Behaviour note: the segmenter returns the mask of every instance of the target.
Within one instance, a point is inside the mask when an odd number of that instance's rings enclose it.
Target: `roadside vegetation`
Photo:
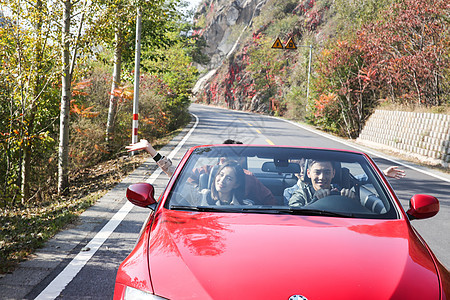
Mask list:
[[[5,0],[0,7],[0,119],[0,274],[12,271],[17,264],[68,224],[144,160],[146,155],[129,157],[124,147],[130,143],[132,130],[136,7],[125,1],[98,1],[73,3],[72,14],[79,17],[71,20],[73,29],[69,32],[70,81],[69,94],[64,96],[64,79],[64,64],[61,60],[63,46],[61,27],[57,25],[64,9],[61,3],[40,1],[36,4]],[[185,5],[178,0],[166,1],[141,2],[142,22],[140,94],[139,99],[139,138],[146,138],[156,145],[164,143],[191,120],[188,111],[191,90],[199,72],[191,63],[202,58],[200,54],[201,43],[191,33],[188,12],[180,12],[179,7]],[[60,190],[61,164],[61,148],[67,149],[67,186]],[[63,125],[59,122],[63,118],[68,124],[68,143],[61,145]],[[68,101],[68,114],[63,116],[63,99]],[[83,25],[81,33],[74,27],[74,23]]]
[[[416,109],[429,109],[436,112],[448,110],[450,103],[450,67],[449,3],[444,0],[371,0],[367,1],[325,0],[291,0],[285,1],[269,0],[259,16],[255,18],[250,29],[245,33],[239,49],[231,55],[206,86],[206,91],[197,96],[198,101],[223,105],[233,108],[253,110],[305,121],[322,129],[344,137],[353,138],[358,136],[368,118],[377,106],[389,104],[400,106],[407,110]],[[272,45],[277,37],[285,44],[291,37],[299,47],[295,50],[271,49]],[[212,7],[206,14],[198,15],[198,24],[205,27],[215,14]],[[308,94],[309,45],[313,46],[311,81]]]
[[[23,206],[19,205],[0,208],[0,275],[13,271],[17,264],[27,258],[37,249],[43,246],[45,242],[59,232],[77,221],[78,216],[92,205],[131,172],[146,160],[151,157],[144,152],[134,156],[130,156],[123,152],[118,158],[102,161],[97,164],[71,172],[70,179],[71,185],[70,194],[66,196],[55,197],[37,202],[35,201]],[[176,130],[161,138],[153,140],[154,147],[158,149],[169,142],[180,130]]]

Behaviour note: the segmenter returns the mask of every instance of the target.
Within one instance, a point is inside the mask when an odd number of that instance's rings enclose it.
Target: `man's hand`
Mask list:
[[[347,189],[343,188],[340,193],[341,195],[342,196],[347,197],[353,199],[357,198],[356,197],[356,195],[351,189]]]
[[[319,199],[329,196],[331,192],[330,189],[321,189],[317,190],[314,194],[313,198]]]
[[[398,166],[392,166],[382,171],[387,177],[398,179],[404,178],[406,175],[405,171],[401,169],[398,169]]]

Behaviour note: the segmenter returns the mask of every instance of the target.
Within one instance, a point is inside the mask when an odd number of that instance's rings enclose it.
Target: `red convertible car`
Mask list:
[[[405,212],[388,182],[372,160],[363,153],[340,150],[277,146],[231,145],[207,145],[192,148],[186,153],[159,199],[155,201],[153,186],[146,183],[134,184],[127,189],[127,199],[136,205],[152,209],[134,249],[120,266],[116,278],[114,299],[375,299],[450,299],[450,276],[447,269],[441,265],[424,241],[410,224],[410,220],[433,217],[439,211],[439,202],[435,197],[419,194],[411,197],[409,209]]]

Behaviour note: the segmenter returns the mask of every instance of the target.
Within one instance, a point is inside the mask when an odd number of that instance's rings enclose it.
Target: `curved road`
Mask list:
[[[127,204],[124,198],[126,188],[130,183],[146,181],[155,184],[157,197],[164,188],[169,179],[158,171],[150,159],[82,215],[79,224],[59,234],[47,244],[45,248],[38,251],[35,258],[22,264],[15,272],[0,279],[1,299],[111,299],[113,295],[115,277],[118,266],[132,249],[140,229],[148,214],[148,210]],[[382,170],[391,165],[400,165],[406,171],[407,177],[399,180],[391,179],[390,182],[402,202],[403,207],[407,208],[409,199],[414,194],[421,193],[434,195],[440,200],[441,208],[438,215],[430,219],[413,221],[412,223],[444,265],[450,268],[450,176],[392,158],[356,144],[334,137],[295,123],[271,117],[194,104],[189,108],[198,122],[192,124],[160,152],[171,157],[174,163],[178,162],[187,149],[195,145],[220,143],[229,138],[241,141],[244,143],[265,145],[269,144],[335,148],[363,151],[369,154]]]

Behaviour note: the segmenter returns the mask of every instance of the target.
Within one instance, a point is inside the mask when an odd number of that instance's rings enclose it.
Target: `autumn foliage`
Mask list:
[[[383,102],[412,106],[437,106],[449,104],[449,93],[449,2],[444,0],[368,0],[364,1],[326,0],[286,0],[282,1],[268,1],[260,16],[254,18],[248,32],[244,32],[235,51],[229,55],[197,96],[198,101],[226,106],[230,108],[261,112],[293,118],[302,118],[324,129],[340,135],[353,138],[357,137],[371,113]],[[299,49],[291,51],[270,48],[277,37],[284,43],[293,37]],[[313,48],[311,82],[308,87],[308,48],[310,44]],[[206,22],[214,17],[213,11],[218,8],[208,1]],[[208,29],[201,29],[200,34]]]
[[[225,106],[229,108],[280,115],[285,115],[288,107],[286,97],[290,90],[291,85],[286,80],[301,67],[304,59],[294,51],[275,50],[271,48],[275,40],[273,32],[281,31],[279,36],[283,44],[291,37],[298,33],[306,20],[306,14],[313,9],[316,1],[312,0],[307,1],[287,0],[285,1],[270,1],[265,5],[274,9],[263,10],[260,16],[254,18],[253,23],[241,32],[242,27],[232,28],[233,34],[229,36],[240,36],[236,49],[233,53],[228,55],[225,61],[208,81],[200,92],[196,96],[196,101]],[[199,19],[198,24],[209,23],[220,14],[217,9],[221,10],[226,3],[215,5],[215,1],[205,1],[202,10],[205,14]],[[202,29],[197,33],[204,34],[206,29]],[[227,43],[234,43],[236,40],[230,39]]]
[[[383,88],[384,96],[398,101],[415,102],[420,105],[430,106],[435,105],[440,105],[446,100],[444,92],[448,91],[448,82],[445,82],[445,74],[449,66],[449,53],[450,39],[448,29],[448,16],[450,8],[450,2],[443,0],[406,0],[393,4],[386,12],[386,19],[367,26],[359,32],[359,38],[364,44],[365,60],[379,72],[379,88]]]
[[[381,99],[405,105],[435,106],[448,103],[449,83],[447,77],[449,70],[449,54],[450,42],[448,28],[448,17],[450,2],[443,0],[397,0],[381,14],[379,21],[364,25],[358,32],[331,42],[317,58],[315,79],[314,122],[324,128],[349,137],[357,137],[365,122]],[[330,93],[336,93],[336,97],[330,98]]]

